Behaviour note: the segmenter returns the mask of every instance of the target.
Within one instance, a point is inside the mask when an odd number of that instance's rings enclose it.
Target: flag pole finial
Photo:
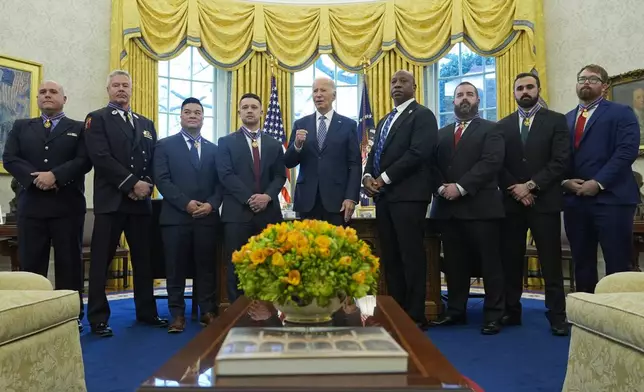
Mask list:
[[[273,75],[276,73],[274,72],[278,61],[277,60],[273,55],[269,53],[268,55],[271,72],[271,75]]]

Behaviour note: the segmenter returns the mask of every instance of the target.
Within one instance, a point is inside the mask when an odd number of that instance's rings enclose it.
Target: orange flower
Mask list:
[[[232,255],[232,263],[241,263],[243,260],[244,259],[242,251],[234,251]]]
[[[371,257],[372,267],[371,271],[374,272],[378,270],[380,265],[379,260],[377,257],[373,257],[372,259]]]
[[[287,278],[282,278],[289,284],[295,286],[299,285],[301,280],[300,273],[298,270],[293,270],[289,271],[288,276]]]
[[[339,265],[350,266],[352,261],[351,257],[349,256],[344,256],[340,258],[338,262]]]
[[[281,267],[285,265],[285,261],[282,254],[278,252],[277,252],[272,255],[272,265],[276,266]]]
[[[344,238],[346,235],[344,227],[340,226],[336,226],[334,230],[334,234],[338,237],[340,238]]]
[[[317,250],[319,254],[322,258],[327,258],[329,257],[331,252],[330,252],[329,248],[318,248]]]
[[[363,244],[360,249],[359,251],[360,255],[364,257],[369,257],[367,256],[371,255],[371,251],[368,245],[364,244]]]
[[[331,245],[331,240],[329,237],[324,235],[320,235],[315,238],[315,242],[318,247],[321,248],[329,248]]]
[[[255,249],[257,250],[253,250],[250,256],[251,262],[256,265],[264,262],[267,256],[265,250],[261,249]]]
[[[366,275],[364,271],[360,271],[355,273],[352,275],[353,280],[360,284],[363,284],[366,278]]]

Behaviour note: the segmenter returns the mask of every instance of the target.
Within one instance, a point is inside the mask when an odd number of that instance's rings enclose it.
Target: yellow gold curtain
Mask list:
[[[396,71],[403,69],[409,71],[414,75],[417,86],[415,99],[420,103],[424,105],[424,67],[409,62],[395,51],[389,51],[384,54],[380,60],[374,66],[367,69],[366,74],[367,86],[369,94],[369,98],[375,123],[393,109],[393,102],[390,96],[390,79]]]
[[[271,64],[269,56],[264,53],[256,53],[247,63],[232,72],[230,107],[230,116],[231,132],[235,131],[242,125],[237,112],[239,100],[244,93],[254,93],[260,96],[262,100],[264,114],[266,114],[268,104],[271,91]],[[291,113],[292,73],[274,67],[273,72],[276,78],[276,83],[278,91],[278,96],[286,134],[290,136],[292,114]]]

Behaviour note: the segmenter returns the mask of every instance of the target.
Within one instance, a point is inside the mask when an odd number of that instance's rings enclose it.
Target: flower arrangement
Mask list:
[[[232,261],[242,289],[247,297],[253,299],[300,306],[305,306],[315,302],[320,306],[327,306],[334,298],[345,297],[359,298],[376,291],[379,273],[379,259],[373,255],[369,246],[363,241],[358,239],[356,231],[352,228],[346,228],[315,220],[285,222],[270,225],[258,235],[251,237],[248,243],[232,254]]]

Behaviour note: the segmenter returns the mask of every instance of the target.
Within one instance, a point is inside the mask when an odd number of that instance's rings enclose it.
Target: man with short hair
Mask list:
[[[224,223],[227,270],[227,293],[230,304],[243,293],[238,287],[238,282],[231,259],[233,252],[239,249],[248,242],[249,238],[260,233],[269,224],[281,222],[283,220],[278,197],[286,180],[283,147],[277,140],[261,131],[262,104],[259,95],[247,93],[240,98],[238,112],[243,125],[239,130],[219,139],[219,147],[217,157],[217,169],[223,189],[223,202],[221,218]]]
[[[54,247],[55,289],[66,289],[78,291],[80,300],[79,329],[82,330],[81,321],[84,315],[82,296],[84,285],[83,267],[81,258],[83,228],[86,205],[84,190],[84,176],[91,168],[84,141],[83,123],[67,118],[63,110],[67,98],[61,85],[53,81],[45,81],[39,86],[37,101],[42,116],[35,118],[15,121],[6,141],[2,158],[4,167],[21,185],[21,193],[18,202],[18,248],[21,270],[47,276],[49,264],[50,244]]]
[[[630,107],[603,99],[608,86],[608,74],[603,67],[593,64],[583,67],[577,74],[576,92],[579,99],[579,106],[566,114],[570,131],[572,159],[563,184],[566,193],[564,197],[564,222],[575,266],[575,278],[578,291],[593,293],[598,280],[597,263],[597,244],[601,246],[606,268],[606,275],[629,270],[632,256],[632,238],[633,218],[636,206],[639,202],[639,192],[632,171],[632,165],[638,156],[640,132],[636,116]]]
[[[346,225],[352,217],[360,193],[361,161],[356,122],[334,111],[332,106],[336,96],[336,89],[333,80],[326,78],[317,78],[313,83],[313,98],[317,112],[295,121],[288,148],[285,154],[285,162],[288,169],[300,165],[294,197],[294,211],[298,212],[302,219],[322,220],[338,226]]]
[[[92,332],[102,337],[109,337],[114,334],[108,324],[110,312],[105,290],[108,269],[115,254],[123,230],[129,246],[133,271],[136,318],[141,323],[158,327],[167,327],[167,320],[158,317],[156,303],[153,293],[153,276],[150,255],[150,236],[152,208],[150,197],[152,190],[152,162],[157,135],[153,122],[139,114],[132,112],[130,104],[132,92],[132,79],[126,71],[116,70],[109,74],[107,82],[108,105],[88,114],[85,121],[86,146],[95,169],[94,182],[94,205],[95,221],[92,235],[88,307],[88,317]]]
[[[526,235],[529,228],[536,245],[545,285],[545,303],[552,334],[556,336],[568,336],[566,319],[561,256],[561,213],[563,201],[561,182],[569,163],[570,147],[568,126],[564,115],[547,109],[539,104],[540,90],[539,76],[529,73],[522,73],[516,76],[514,83],[514,95],[519,109],[498,122],[504,132],[505,146],[505,161],[499,177],[499,184],[503,192],[506,215],[501,224],[501,257],[503,262],[505,289],[505,313],[501,321],[503,325],[521,325],[522,308],[520,300],[523,290],[524,259],[526,248]]]
[[[185,330],[185,304],[184,300],[185,282],[190,266],[194,265],[196,294],[201,314],[201,324],[206,327],[215,320],[217,311],[215,302],[216,288],[216,273],[215,268],[217,227],[219,222],[219,206],[221,202],[221,193],[216,166],[217,146],[204,138],[201,134],[204,115],[202,103],[197,99],[190,96],[182,103],[180,119],[182,128],[179,133],[161,140],[156,145],[154,156],[154,179],[157,187],[163,198],[159,222],[162,232],[165,260],[169,310],[173,320],[168,328],[168,333],[179,333]]]

